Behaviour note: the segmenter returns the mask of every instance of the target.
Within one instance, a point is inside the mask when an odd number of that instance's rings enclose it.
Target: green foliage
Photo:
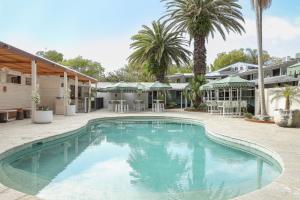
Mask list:
[[[142,30],[132,37],[133,42],[130,46],[134,51],[129,57],[129,62],[133,64],[138,65],[146,66],[150,72],[150,73],[154,75],[158,81],[164,82],[168,67],[174,63],[178,66],[183,63],[189,63],[189,57],[190,53],[185,47],[187,46],[187,42],[182,35],[181,32],[173,30],[173,26],[168,25],[164,22],[162,23],[159,21],[152,22],[152,28],[144,25]]]
[[[285,110],[289,111],[293,101],[299,102],[300,104],[300,91],[299,87],[294,87],[287,85],[283,88],[280,88],[279,90],[275,92],[275,96],[270,100],[273,101],[280,98],[285,98]]]
[[[181,66],[173,65],[168,68],[168,74],[171,75],[178,73],[192,73],[193,71],[193,65],[191,62],[190,64]]]
[[[149,69],[145,66],[131,63],[122,68],[113,72],[107,73],[109,74],[105,76],[104,81],[113,82],[118,82],[122,81],[129,82],[151,82],[155,81],[155,79],[148,70]]]
[[[203,94],[203,93],[200,89],[201,86],[207,83],[205,76],[201,75],[199,75],[190,81],[190,82],[188,86],[184,92],[183,93],[184,96],[188,99],[193,102],[193,104],[194,108],[198,109],[202,102],[201,101]]]
[[[47,59],[57,63],[62,63],[63,59],[63,57],[64,57],[62,53],[60,53],[55,50],[49,50],[47,51],[38,51],[36,54],[39,56]]]
[[[240,49],[238,50],[234,50],[228,53],[223,52],[223,53],[218,54],[217,58],[214,60],[212,68],[212,71],[215,71],[232,64],[239,62],[246,62],[247,60],[247,56],[244,51],[244,49]]]
[[[244,117],[247,119],[252,119],[253,118],[253,114],[249,113],[244,113]]]
[[[172,24],[176,24],[177,27],[185,32],[188,32],[191,38],[194,38],[198,36],[208,37],[210,33],[213,37],[217,31],[225,40],[226,34],[230,31],[235,32],[240,34],[245,30],[240,22],[244,21],[241,11],[242,7],[237,3],[237,0],[171,0],[161,0],[166,3],[167,13],[164,17],[168,17]]]
[[[252,64],[257,64],[258,62],[258,52],[256,49],[252,49],[248,48],[246,50],[244,49],[239,49],[233,50],[227,53],[225,52],[218,54],[217,58],[215,59],[211,68],[212,68],[212,71],[215,71],[225,67],[232,64],[239,62],[244,62]],[[271,58],[268,52],[264,50],[263,55],[263,62],[269,61]]]
[[[99,62],[96,62],[88,59],[84,59],[82,56],[78,56],[76,57],[68,60],[64,60],[62,64],[70,67],[73,69],[99,80],[103,77],[104,69]]]

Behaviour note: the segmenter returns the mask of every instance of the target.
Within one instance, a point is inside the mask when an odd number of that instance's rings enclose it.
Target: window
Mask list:
[[[280,76],[280,69],[274,69],[273,72],[273,76]]]
[[[26,77],[26,80],[25,81],[26,85],[31,85],[31,78]]]
[[[7,83],[20,84],[21,84],[21,76],[13,75],[9,75],[8,73],[7,78]]]

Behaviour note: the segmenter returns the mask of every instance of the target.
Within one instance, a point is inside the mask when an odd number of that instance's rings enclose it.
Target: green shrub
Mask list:
[[[253,119],[253,114],[249,113],[244,113],[244,117],[248,119]]]

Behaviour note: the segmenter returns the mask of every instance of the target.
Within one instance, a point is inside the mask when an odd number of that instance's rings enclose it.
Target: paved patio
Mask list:
[[[0,154],[1,154],[15,147],[40,139],[61,134],[84,126],[90,119],[106,117],[129,116],[160,116],[181,117],[194,119],[202,121],[206,126],[208,130],[212,132],[258,144],[278,153],[284,164],[283,174],[271,184],[264,188],[237,198],[235,199],[244,200],[300,200],[300,129],[288,129],[280,128],[272,124],[259,124],[248,122],[242,119],[237,119],[225,118],[204,113],[196,113],[184,112],[177,110],[173,110],[163,113],[154,113],[148,112],[140,113],[118,114],[112,113],[105,111],[100,111],[87,114],[80,114],[71,117],[55,116],[53,124],[42,125],[32,124],[30,120],[16,121],[4,124],[0,124]],[[0,184],[0,199],[11,200],[28,200],[37,198],[15,191]]]

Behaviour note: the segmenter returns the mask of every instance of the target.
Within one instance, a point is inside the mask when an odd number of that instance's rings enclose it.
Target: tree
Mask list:
[[[247,60],[246,62],[253,64],[258,64],[258,51],[257,49],[253,49],[247,48],[246,50]],[[267,51],[263,51],[262,60],[263,63],[265,63],[271,59],[271,58],[268,52]]]
[[[287,85],[283,88],[279,88],[281,89],[275,92],[275,96],[272,99],[273,102],[276,99],[285,98],[285,109],[286,111],[290,111],[290,108],[293,101],[300,103],[300,89],[298,87],[294,87]]]
[[[268,8],[271,6],[272,0],[251,0],[252,5],[255,10],[256,14],[256,21],[257,35],[258,41],[257,39],[258,45],[258,68],[259,66],[258,75],[258,81],[260,98],[261,110],[260,108],[261,113],[259,113],[263,116],[267,116],[265,99],[264,86],[264,79],[263,60],[263,54],[262,35],[262,16],[263,10]]]
[[[215,71],[232,64],[239,62],[246,62],[248,58],[244,51],[244,49],[240,49],[238,50],[234,50],[230,52],[226,53],[225,52],[218,54],[217,58],[214,60],[212,68],[212,71]]]
[[[189,63],[189,58],[190,52],[184,47],[187,46],[187,42],[179,31],[174,31],[172,26],[168,25],[164,22],[162,23],[159,21],[152,21],[152,28],[144,25],[142,30],[132,37],[133,42],[130,46],[134,51],[129,57],[129,62],[135,64],[142,65],[146,65],[151,73],[155,76],[158,81],[164,82],[168,67],[174,63],[178,66],[183,63]]]
[[[104,69],[99,62],[93,61],[88,59],[84,59],[82,56],[78,56],[76,57],[68,60],[64,60],[62,64],[66,66],[68,66],[75,70],[76,70],[82,73],[97,79],[99,80],[103,77],[104,71]]]
[[[62,63],[62,62],[64,58],[63,54],[58,52],[55,50],[50,50],[46,51],[38,51],[36,54],[39,56],[47,59],[57,63]]]
[[[215,71],[222,68],[235,63],[240,62],[244,62],[252,64],[257,64],[258,52],[256,49],[252,49],[248,48],[246,50],[242,49],[239,49],[233,50],[227,53],[225,52],[218,54],[217,58],[214,61],[212,67],[212,71]],[[263,61],[264,63],[270,60],[271,58],[268,52],[267,51],[263,51]]]
[[[104,81],[113,82],[118,82],[122,81],[129,82],[150,82],[155,81],[154,77],[152,75],[148,70],[148,68],[147,66],[132,64],[134,63],[130,63],[124,67],[113,72],[109,72],[107,76],[105,76]]]
[[[237,0],[161,0],[166,3],[167,13],[165,16],[168,20],[172,22],[171,24],[175,25],[178,29],[188,33],[190,37],[194,42],[194,75],[205,75],[206,71],[206,48],[205,44],[210,34],[213,38],[217,31],[222,37],[225,41],[227,33],[231,31],[240,34],[245,30],[240,22],[244,22],[244,20],[241,11],[241,6],[237,2]]]
[[[194,64],[190,63],[187,65],[180,66],[174,65],[170,66],[168,69],[168,75],[172,75],[178,73],[192,73],[193,71],[193,65]]]
[[[205,76],[201,75],[197,75],[190,81],[188,87],[186,88],[186,92],[184,92],[185,96],[191,101],[192,101],[194,108],[198,109],[202,102],[202,98],[203,94],[201,90],[200,89],[201,86],[207,83]]]

